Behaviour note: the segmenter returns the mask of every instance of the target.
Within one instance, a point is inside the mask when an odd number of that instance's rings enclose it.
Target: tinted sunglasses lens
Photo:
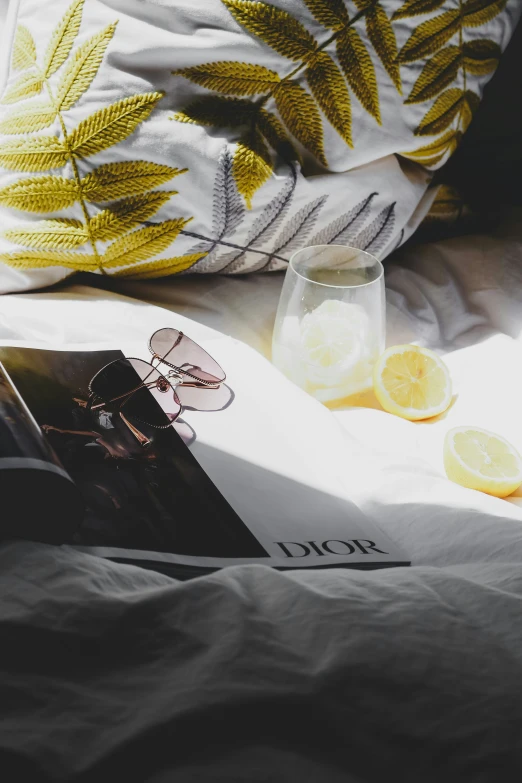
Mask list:
[[[177,396],[162,374],[149,363],[139,359],[119,359],[108,365],[98,372],[91,381],[90,388],[93,393],[107,403],[112,402],[119,407],[124,415],[155,427],[168,427],[180,413],[181,405]],[[160,392],[160,387],[167,390]]]
[[[226,376],[219,364],[202,348],[196,343],[175,329],[167,328],[158,330],[150,339],[150,350],[166,362],[179,368],[197,379],[211,383],[220,383],[224,381]]]

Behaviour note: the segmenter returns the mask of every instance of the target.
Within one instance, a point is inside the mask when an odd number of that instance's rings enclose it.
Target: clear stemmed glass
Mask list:
[[[291,257],[284,282],[277,313],[273,336],[273,362],[288,378],[317,399],[328,404],[335,404],[352,397],[352,404],[357,404],[357,398],[372,387],[372,373],[374,364],[385,345],[385,305],[384,272],[382,265],[376,258],[359,249],[334,245],[321,245],[303,248]]]

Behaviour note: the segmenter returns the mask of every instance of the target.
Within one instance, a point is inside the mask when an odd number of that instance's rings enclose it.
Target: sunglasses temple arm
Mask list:
[[[124,415],[120,410],[119,415],[132,434],[137,440],[139,444],[143,447],[147,446],[152,442],[135,427],[131,423]]]
[[[90,410],[95,410],[104,406],[127,398],[131,396],[141,388],[147,388],[154,387],[156,383],[153,382],[149,383],[142,383],[130,391],[122,395],[112,398],[109,400],[94,404],[94,400],[98,397],[92,392],[87,403],[87,408]]]

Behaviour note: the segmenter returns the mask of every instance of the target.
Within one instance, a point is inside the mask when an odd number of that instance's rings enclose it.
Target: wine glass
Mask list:
[[[337,405],[343,400],[357,405],[357,398],[372,387],[372,374],[375,361],[385,346],[385,296],[383,267],[379,260],[360,249],[336,245],[320,245],[303,248],[291,257],[284,282],[277,312],[273,336],[273,363],[292,381],[323,403]]]

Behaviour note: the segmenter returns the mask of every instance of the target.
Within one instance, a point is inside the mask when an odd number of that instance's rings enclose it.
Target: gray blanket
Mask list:
[[[177,781],[319,781],[328,783],[398,779],[415,782],[518,780],[522,771],[522,572],[517,564],[466,565],[443,568],[418,567],[370,572],[342,571],[279,573],[260,566],[240,566],[182,584],[159,574],[44,545],[11,542],[0,547],[0,761],[6,783],[18,781]]]

